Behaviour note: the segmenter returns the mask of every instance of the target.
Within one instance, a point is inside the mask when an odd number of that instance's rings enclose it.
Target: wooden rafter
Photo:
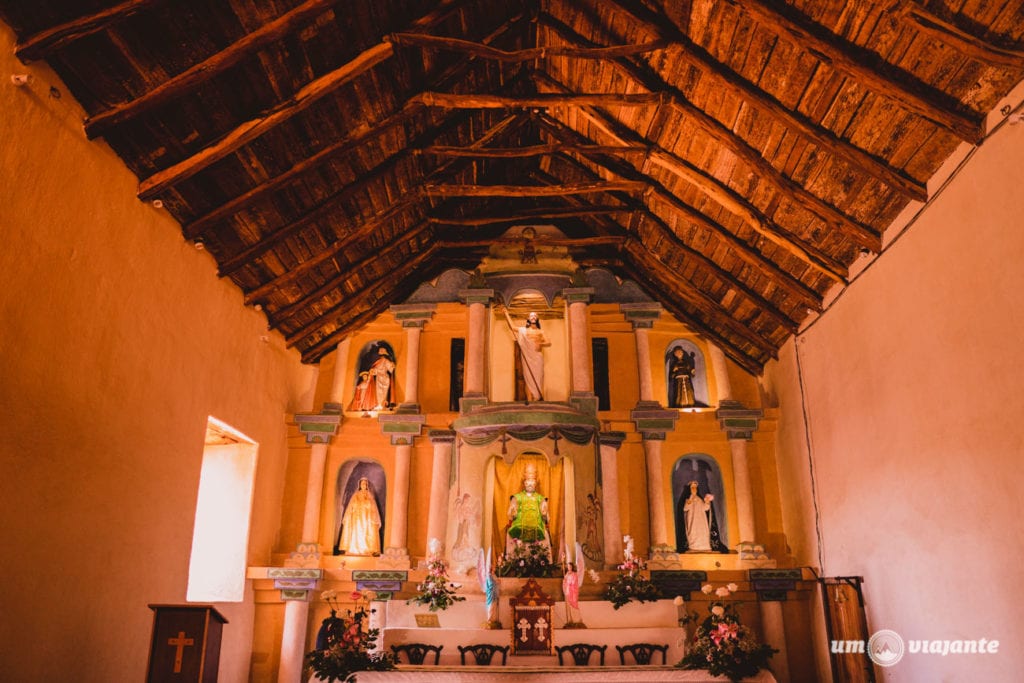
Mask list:
[[[627,60],[613,60],[611,63],[644,87],[667,95],[670,104],[678,109],[707,134],[753,168],[762,180],[771,183],[776,190],[796,205],[800,206],[831,226],[837,227],[863,247],[877,253],[881,248],[881,236],[873,229],[858,222],[824,200],[814,195],[798,183],[785,176],[763,157],[762,153],[721,123],[690,102],[681,91],[667,83],[649,68],[641,67]],[[544,72],[535,72],[535,80],[561,91],[569,90],[566,86]],[[564,26],[568,39],[585,40],[582,36]]]
[[[246,294],[246,303],[253,303],[273,289],[291,282],[315,267],[338,254],[355,240],[374,231],[421,201],[422,197],[416,192],[408,194],[400,201],[369,219],[351,231],[349,235],[324,248],[319,254],[295,265],[286,272],[251,291]],[[513,124],[517,125],[522,120],[515,116],[509,116],[493,126],[473,144],[485,145],[503,133]],[[457,161],[449,161],[435,169],[425,180],[439,179],[452,168]],[[249,248],[250,254],[245,260],[253,258],[271,247],[256,249],[259,243]],[[221,266],[221,275],[227,274]],[[240,260],[241,255],[235,259]]]
[[[495,213],[463,217],[432,215],[428,216],[428,220],[436,224],[471,227],[498,224],[570,218],[589,217],[627,213],[632,213],[635,209],[625,206],[590,205],[592,206],[579,208],[573,207],[533,209],[525,209],[513,212]]]
[[[25,63],[46,57],[51,53],[79,39],[107,29],[118,22],[140,11],[164,1],[165,0],[127,0],[119,4],[85,16],[80,17],[42,31],[26,38],[18,43],[15,49],[15,55]]]
[[[729,90],[765,114],[812,140],[815,145],[842,159],[858,169],[912,199],[927,201],[927,188],[925,184],[909,177],[904,173],[849,142],[840,138],[830,130],[812,121],[798,112],[788,109],[773,97],[714,58],[702,47],[696,44],[680,31],[665,15],[656,13],[636,0],[610,0],[653,31],[681,49],[684,59],[702,72],[712,75]]]
[[[572,239],[562,239],[539,237],[531,241],[534,246],[554,246],[583,249],[604,246],[612,246],[621,248],[629,237],[624,234]],[[439,240],[435,243],[441,247],[447,249],[480,248],[488,247],[498,244],[522,244],[523,240],[519,239],[487,239],[485,240]]]
[[[789,36],[799,47],[848,77],[867,87],[880,96],[897,102],[906,109],[948,130],[967,142],[977,144],[981,140],[984,130],[984,117],[976,113],[964,113],[959,105],[949,97],[908,73],[901,73],[898,77],[888,75],[880,69],[881,59],[831,33],[802,16],[798,16],[789,6],[763,0],[729,0],[753,18],[781,36]]]
[[[162,83],[157,87],[134,99],[111,107],[87,119],[85,123],[85,131],[88,138],[92,139],[103,135],[112,128],[200,86],[216,76],[247,59],[274,42],[297,30],[337,4],[340,0],[308,0],[302,4],[240,39],[231,45]]]
[[[627,93],[544,94],[521,96],[508,96],[484,94],[464,94],[433,92],[424,92],[413,98],[416,102],[429,107],[476,109],[484,108],[501,109],[521,109],[567,107],[578,107],[591,105],[636,107],[657,106],[665,102],[665,97],[659,93]]]
[[[602,181],[571,183],[554,186],[508,185],[427,184],[422,186],[422,193],[429,197],[551,197],[621,191],[626,192],[644,191],[647,186],[643,181]]]
[[[582,153],[621,154],[649,154],[650,146],[641,144],[629,145],[567,145],[559,143],[551,144],[530,145],[519,147],[505,147],[469,148],[461,146],[432,145],[422,148],[421,153],[430,155],[447,157],[488,158],[519,158],[541,156],[547,156],[566,151],[576,151]]]
[[[169,187],[192,176],[281,124],[304,111],[324,97],[331,94],[393,56],[393,44],[383,41],[365,50],[344,65],[308,83],[286,100],[280,103],[269,112],[241,124],[217,141],[188,158],[150,176],[140,183],[138,196],[143,199],[150,199],[159,195]],[[426,29],[441,20],[453,9],[468,0],[445,0],[441,6],[413,22],[410,27]]]
[[[590,155],[595,161],[614,173],[641,180],[649,185],[658,198],[662,199],[681,212],[689,219],[737,247],[742,243],[735,235],[700,211],[684,202],[661,184],[624,160],[610,160],[605,157]],[[843,281],[847,273],[847,267],[810,245],[793,239],[784,234],[778,226],[768,226],[765,219],[756,221],[754,226],[755,231],[764,236],[798,258],[837,281]],[[591,142],[580,133],[569,128],[560,122],[541,118],[556,124],[563,133]],[[602,115],[596,113],[592,115],[605,121],[606,131],[614,134],[622,124],[614,123]],[[768,260],[761,256],[759,265],[764,268]],[[811,304],[819,307],[822,301],[818,298]]]
[[[665,47],[666,41],[661,40],[640,44],[593,48],[557,47],[539,47],[510,51],[502,50],[477,42],[447,37],[410,33],[395,33],[388,37],[395,45],[415,46],[432,49],[454,51],[474,57],[505,62],[521,62],[554,57],[569,57],[583,59],[608,59],[646,53]]]
[[[920,3],[914,0],[900,0],[897,12],[900,17],[911,23],[920,31],[950,45],[966,55],[981,62],[994,66],[1020,69],[1024,67],[1024,50],[1019,47],[1009,48],[996,45],[982,39],[950,22],[943,19],[924,8]]]

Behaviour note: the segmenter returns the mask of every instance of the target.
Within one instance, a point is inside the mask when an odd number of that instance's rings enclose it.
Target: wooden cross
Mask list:
[[[168,639],[168,645],[175,646],[176,648],[174,669],[174,673],[180,673],[181,671],[184,647],[193,645],[195,641],[191,638],[185,638],[185,631],[179,631],[178,636],[175,638]]]
[[[501,450],[502,455],[507,454],[507,442],[511,440],[511,437],[509,437],[503,428],[500,433],[499,439],[502,445]]]

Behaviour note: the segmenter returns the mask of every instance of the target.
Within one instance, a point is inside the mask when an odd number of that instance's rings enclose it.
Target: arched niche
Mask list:
[[[675,524],[677,552],[685,552],[688,547],[686,540],[684,504],[690,493],[689,482],[698,481],[698,496],[703,497],[710,492],[714,498],[712,502],[713,522],[711,544],[713,552],[728,552],[727,511],[725,501],[723,482],[720,469],[715,459],[706,454],[690,453],[679,458],[674,464],[672,471],[673,518]]]
[[[673,352],[675,348],[680,347],[687,354],[692,354],[694,366],[692,382],[694,395],[696,402],[696,407],[705,407],[710,406],[707,377],[707,363],[703,353],[699,347],[690,340],[680,338],[672,341],[666,346],[664,354],[664,374],[666,382],[666,406],[674,406],[674,389],[670,370],[674,357]]]
[[[386,396],[379,400],[374,400],[366,405],[360,405],[359,396],[362,389],[361,385],[368,379],[363,374],[373,375],[371,369],[384,355],[393,365],[397,359],[392,345],[387,341],[378,339],[366,343],[361,349],[357,358],[349,402],[346,405],[346,410],[354,412],[365,412],[377,409],[378,402],[381,406],[378,410],[387,410],[398,403],[395,384],[396,368],[392,367],[387,377],[387,385]],[[376,384],[367,390],[376,397]],[[371,383],[376,381],[370,376]]]
[[[550,458],[542,452],[528,449],[523,451],[510,462],[498,455],[489,458],[485,468],[485,483],[484,498],[490,503],[485,506],[482,546],[491,549],[495,557],[505,552],[506,530],[509,522],[507,514],[510,496],[522,489],[523,474],[528,464],[533,464],[538,470],[538,491],[548,500],[549,530],[554,561],[558,562],[568,548],[573,548],[576,541],[576,514],[575,467],[572,459],[564,456]]]
[[[361,478],[366,478],[375,497],[381,521],[380,536],[381,548],[384,548],[385,528],[389,521],[385,516],[387,497],[386,477],[383,467],[377,462],[366,459],[353,459],[342,463],[337,473],[335,492],[335,516],[333,550],[334,555],[342,554],[339,546],[344,512]]]

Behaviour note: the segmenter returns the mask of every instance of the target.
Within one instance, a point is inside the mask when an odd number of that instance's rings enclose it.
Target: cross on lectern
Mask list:
[[[528,634],[531,628],[530,622],[525,618],[521,618],[517,624],[517,628],[521,633],[520,640],[525,643],[529,640]]]
[[[168,639],[168,645],[175,646],[176,648],[174,666],[174,673],[180,673],[181,671],[184,647],[194,645],[194,640],[191,638],[185,638],[185,631],[179,631],[177,637]]]
[[[548,623],[542,615],[537,620],[535,624],[535,628],[537,632],[537,640],[542,642],[546,642],[546,638],[545,633],[548,627]]]

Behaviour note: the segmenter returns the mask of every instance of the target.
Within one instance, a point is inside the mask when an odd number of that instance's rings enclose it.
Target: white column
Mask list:
[[[634,331],[637,355],[637,360],[640,388],[640,402],[646,402],[654,401],[652,371],[650,357],[648,329],[645,327],[635,326]]]
[[[752,492],[747,454],[746,440],[741,439],[728,439],[731,451],[736,504],[740,537],[740,542],[752,543],[755,539],[755,533]]]
[[[568,314],[571,362],[571,389],[574,396],[593,396],[593,372],[591,351],[587,329],[587,308],[590,298],[593,293],[593,288],[578,287],[563,289],[563,295],[568,302]]]
[[[449,481],[452,450],[455,438],[455,432],[451,430],[431,430],[429,437],[433,445],[433,462],[427,524],[427,540],[437,538],[444,544],[446,540],[448,513]]]
[[[349,393],[350,387],[348,383],[348,359],[351,342],[351,338],[346,338],[337,345],[335,353],[335,368],[330,397],[330,401],[346,406],[346,401],[351,399]]]
[[[320,526],[320,517],[328,443],[314,443],[311,448],[309,472],[307,480],[306,498],[301,539],[306,543],[317,543]]]
[[[418,390],[419,358],[420,342],[422,329],[421,325],[410,325],[406,327],[407,344],[405,386],[405,392],[403,404],[408,405],[418,406]]]
[[[485,366],[486,354],[485,349],[487,326],[487,309],[494,290],[487,289],[469,289],[460,291],[460,295],[464,299],[469,307],[469,327],[467,337],[463,397],[484,397],[485,385]]]
[[[282,637],[281,653],[277,683],[301,683],[303,667],[303,662],[306,646],[306,635],[309,611],[309,603],[303,600],[287,600],[285,604],[285,610]]]
[[[665,521],[661,453],[662,440],[644,438],[643,444],[645,452],[651,544],[653,546],[667,545],[667,526]]]
[[[623,555],[620,502],[619,498],[617,453],[626,434],[617,432],[607,432],[599,435],[602,481],[602,489],[604,560],[605,568],[611,569],[623,562]]]
[[[407,525],[410,463],[412,446],[408,444],[400,444],[395,447],[395,471],[392,491],[388,523],[388,547],[394,550],[407,550]]]
[[[731,381],[729,377],[726,358],[721,349],[717,346],[709,343],[708,348],[710,359],[710,364],[715,378],[718,401],[718,404],[732,399]]]
[[[763,631],[763,642],[780,651],[771,659],[771,669],[776,680],[780,683],[790,683],[790,673],[788,663],[788,650],[786,640],[782,607],[782,603],[777,601],[763,601],[759,603],[761,612]]]

